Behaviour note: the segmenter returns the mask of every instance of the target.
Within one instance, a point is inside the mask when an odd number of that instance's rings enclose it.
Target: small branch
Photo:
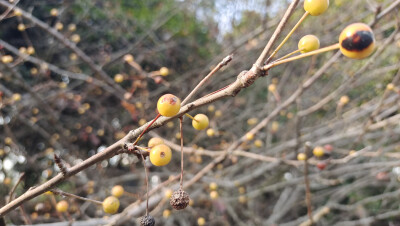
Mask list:
[[[102,205],[102,202],[79,196],[69,193],[63,191],[59,189],[52,189],[50,190],[53,194],[57,195],[64,196],[85,201],[91,202],[97,205]]]
[[[183,105],[188,102],[193,95],[212,77],[215,73],[223,67],[225,66],[232,60],[233,56],[232,54],[224,58],[211,72],[199,82],[197,86],[192,90],[186,98],[182,101],[182,105]]]
[[[9,199],[7,203],[11,202],[13,198],[13,195],[17,187],[24,178],[25,177],[25,173],[21,173],[19,178],[16,184],[14,185],[9,194]]]
[[[313,225],[314,224],[312,216],[312,208],[311,197],[310,184],[308,176],[308,157],[307,158],[304,162],[305,162],[304,167],[304,177],[306,189],[306,195],[307,213],[309,218],[310,224],[311,225]],[[305,154],[308,156],[309,156],[311,150],[311,146],[310,142],[306,142],[305,147]]]

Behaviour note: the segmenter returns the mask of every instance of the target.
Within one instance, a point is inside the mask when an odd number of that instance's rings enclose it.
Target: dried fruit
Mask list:
[[[179,210],[185,209],[188,206],[189,202],[189,196],[185,191],[180,188],[179,190],[174,191],[170,199],[170,204],[174,209]]]

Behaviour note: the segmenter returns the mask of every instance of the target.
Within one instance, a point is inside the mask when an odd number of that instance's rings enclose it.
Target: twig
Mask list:
[[[310,182],[308,176],[308,157],[307,157],[305,161],[304,162],[304,176],[306,191],[306,198],[307,212],[311,226],[312,225],[314,224],[312,216],[312,208],[311,197]],[[309,157],[311,149],[311,144],[308,142],[306,142],[305,147],[305,154]]]
[[[68,170],[67,168],[62,161],[62,160],[58,155],[54,153],[54,159],[56,164],[60,170],[64,177],[65,176],[68,174]]]
[[[59,189],[51,189],[50,191],[54,194],[56,195],[65,196],[72,198],[81,200],[91,202],[97,205],[102,205],[102,202],[95,200],[79,196],[69,193],[63,191]]]
[[[24,178],[25,177],[25,173],[21,173],[19,178],[15,185],[12,188],[9,194],[9,199],[7,203],[10,203],[13,199],[13,195],[17,187]]]

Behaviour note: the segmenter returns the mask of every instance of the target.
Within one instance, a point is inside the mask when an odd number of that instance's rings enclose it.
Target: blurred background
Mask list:
[[[150,209],[158,225],[298,225],[308,220],[305,198],[304,162],[296,160],[297,153],[305,152],[304,142],[311,141],[311,150],[316,147],[324,149],[322,156],[314,156],[309,152],[308,178],[310,183],[311,205],[318,225],[399,225],[400,134],[399,89],[400,46],[398,0],[331,0],[329,8],[322,16],[309,16],[278,54],[277,58],[297,49],[298,40],[309,33],[318,36],[322,47],[337,43],[341,29],[354,22],[373,23],[377,49],[371,57],[363,60],[351,60],[331,52],[303,59],[271,69],[268,76],[262,77],[235,97],[223,99],[195,110],[191,114],[204,113],[210,118],[210,128],[203,131],[193,130],[189,117],[184,120],[185,180],[189,180],[235,142],[240,142],[231,155],[213,167],[195,183],[186,189],[191,198],[191,205],[184,211],[173,211],[167,200],[168,192],[176,186],[171,182],[156,193]],[[249,69],[262,51],[291,1],[263,0],[218,0],[214,1],[194,0],[88,0],[10,1],[0,0],[0,183],[0,205],[4,207],[8,195],[22,172],[26,175],[14,193],[17,197],[32,187],[47,181],[59,172],[54,163],[53,154],[60,155],[66,165],[74,165],[101,151],[156,116],[156,102],[163,93],[171,93],[184,99],[202,78],[226,56],[233,53],[233,60],[200,89],[193,100],[233,83],[241,71]],[[145,179],[143,166],[135,155],[121,154],[99,163],[57,186],[64,191],[101,201],[108,196],[113,185],[122,185],[126,191],[118,214],[113,217],[104,213],[99,205],[68,198],[70,206],[67,214],[56,213],[54,204],[65,197],[40,195],[4,217],[8,224],[44,223],[76,221],[84,225],[106,224],[133,225],[145,211],[137,200],[144,201]],[[161,136],[174,151],[171,163],[164,167],[155,167],[148,162],[151,189],[180,172],[179,143],[179,121],[175,120],[147,134],[141,143],[145,146],[152,136]],[[304,13],[302,0],[279,39],[284,36]],[[253,137],[245,135],[260,123],[264,125]],[[397,8],[379,18],[380,13],[393,6]]]

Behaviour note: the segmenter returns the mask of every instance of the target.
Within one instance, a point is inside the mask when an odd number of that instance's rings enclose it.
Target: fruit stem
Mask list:
[[[293,61],[310,56],[316,55],[321,53],[333,50],[340,48],[339,42],[330,46],[325,47],[317,50],[312,51],[302,54],[279,61],[275,61],[269,64],[264,66],[262,69],[264,70],[268,70],[271,68],[281,64],[287,63]]]
[[[145,170],[145,174],[146,188],[146,216],[148,216],[149,202],[149,191],[148,174],[148,170],[146,166],[144,157],[142,153],[140,153],[141,155],[143,165]]]
[[[303,50],[301,49],[297,49],[299,50],[296,50],[282,57],[275,61],[280,61],[289,57],[294,54],[299,52]]]
[[[187,113],[185,113],[185,117],[186,116],[193,120],[197,122],[200,122],[194,118],[194,117]]]
[[[133,144],[135,146],[144,134],[150,127],[161,115],[162,114],[158,114],[148,125],[142,132],[138,137],[136,140]]]
[[[180,183],[180,187],[182,190],[183,184],[183,171],[184,167],[183,158],[183,128],[182,130],[183,124],[183,117],[178,118],[180,119],[180,132],[181,148],[181,168]]]
[[[309,14],[307,11],[306,11],[302,17],[299,20],[289,33],[287,35],[284,39],[273,52],[269,57],[266,62],[268,63],[276,54],[282,47],[287,41],[290,37],[296,30],[302,22],[306,19]]]
[[[51,189],[50,191],[54,194],[62,196],[66,196],[72,198],[81,200],[91,202],[98,205],[102,205],[102,202],[95,200],[90,199],[79,196],[69,193],[63,191],[58,189]]]

